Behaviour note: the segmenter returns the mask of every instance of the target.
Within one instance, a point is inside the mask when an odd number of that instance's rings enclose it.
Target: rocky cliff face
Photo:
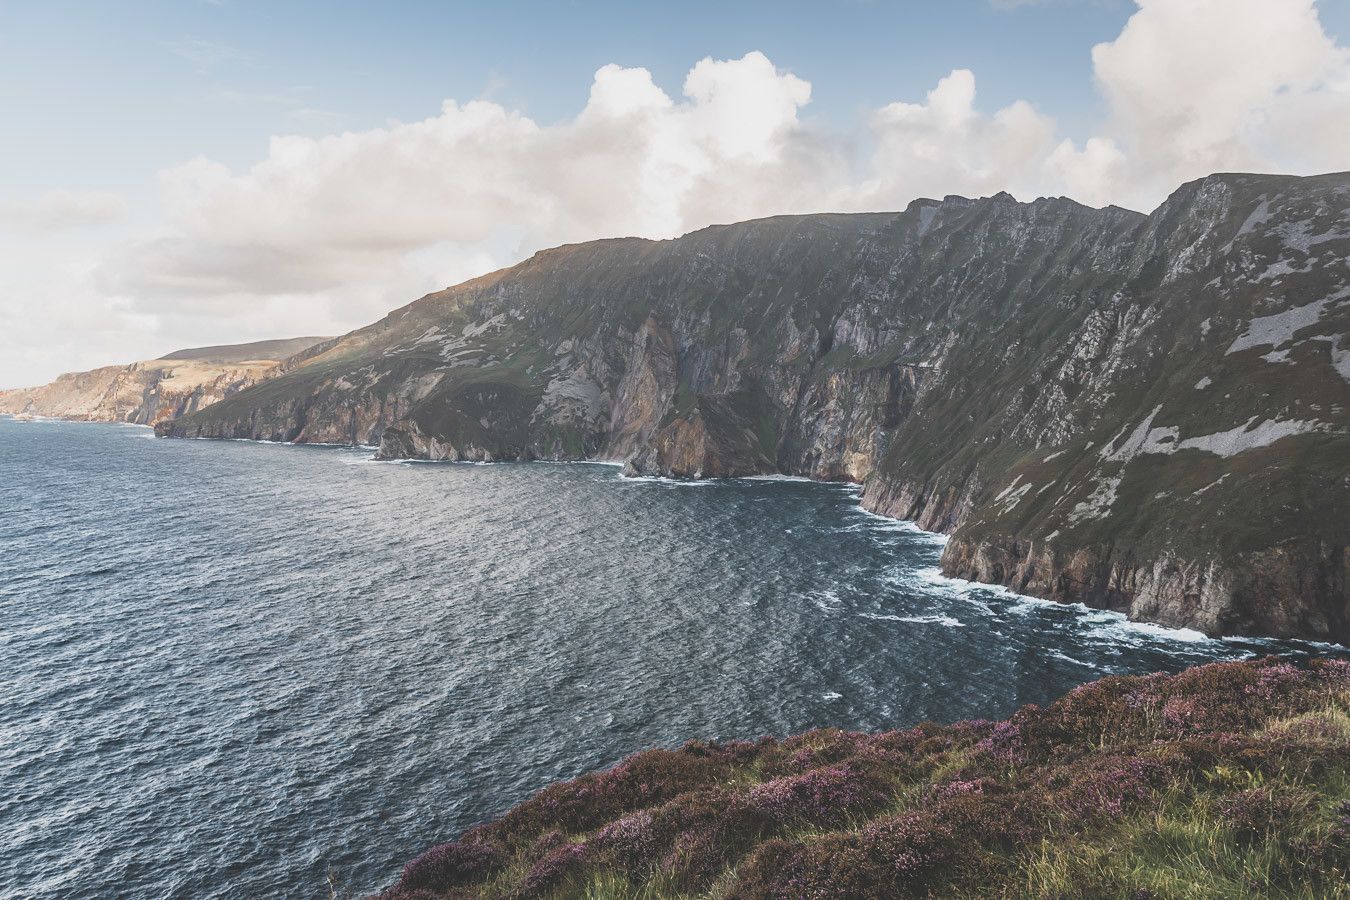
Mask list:
[[[60,418],[85,421],[120,422],[151,425],[194,412],[282,371],[282,361],[328,339],[324,338],[299,338],[286,340],[183,350],[159,359],[62,375],[55,381],[42,387],[0,391],[0,413]]]
[[[163,435],[379,443],[381,456],[450,459],[598,458],[624,461],[632,474],[709,477],[779,472],[863,483],[867,508],[952,534],[942,565],[948,573],[1213,633],[1259,633],[1349,640],[1350,448],[1350,174],[1309,178],[1219,174],[1184,186],[1149,217],[1117,208],[1091,209],[1062,198],[1020,203],[1007,196],[916,201],[902,213],[783,217],[705,229],[672,241],[614,240],[555,248],[514,267],[426,297],[319,349],[283,374],[160,427]]]

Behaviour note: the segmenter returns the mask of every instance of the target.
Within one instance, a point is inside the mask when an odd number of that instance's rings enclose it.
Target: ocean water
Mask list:
[[[606,465],[374,463],[370,450],[159,440],[137,427],[0,420],[0,896],[36,898],[175,897],[324,897],[372,891],[394,880],[403,861],[556,781],[610,765],[636,750],[698,739],[785,735],[822,725],[871,730],[1006,714],[1108,673],[1145,673],[1258,653],[1328,651],[1296,642],[1217,641],[940,578],[935,571],[941,539],[861,511],[852,487],[760,478],[699,484],[625,479]]]

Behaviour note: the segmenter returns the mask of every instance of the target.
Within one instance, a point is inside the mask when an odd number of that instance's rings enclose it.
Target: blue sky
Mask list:
[[[491,98],[547,123],[573,115],[584,105],[592,74],[606,63],[649,68],[658,84],[675,94],[691,64],[704,57],[733,58],[760,49],[780,67],[811,79],[814,89],[808,116],[842,124],[897,97],[919,95],[954,67],[979,67],[982,100],[995,107],[1030,95],[1076,136],[1086,133],[1103,112],[1091,80],[1090,47],[1117,34],[1135,6],[1128,0],[1053,0],[1010,8],[981,0],[892,3],[862,0],[667,4],[600,2],[516,3],[219,0],[167,0],[121,4],[46,0],[0,3],[0,105],[10,126],[0,184],[9,192],[39,191],[46,185],[69,188],[151,190],[156,170],[199,154],[242,167],[262,156],[267,136],[280,133],[319,134],[424,118],[446,99]],[[1324,24],[1350,17],[1350,3],[1323,9]]]
[[[1115,202],[1147,210],[1183,180],[1223,167],[1304,172],[1350,167],[1350,77],[1350,2],[1302,0],[958,0],[954,2],[530,3],[196,0],[121,3],[0,0],[0,386],[45,380],[56,372],[161,353],[179,345],[350,329],[423,292],[515,260],[552,243],[628,232],[661,238],[719,221],[783,212],[899,208],[919,193],[1064,193],[1091,204]]]

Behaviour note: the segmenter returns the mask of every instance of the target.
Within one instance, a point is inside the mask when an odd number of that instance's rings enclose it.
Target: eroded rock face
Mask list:
[[[1350,640],[1344,564],[1350,522],[1350,175],[1307,178],[1222,174],[1185,185],[1150,216],[1053,199],[919,200],[901,213],[783,217],[705,229],[673,241],[612,240],[555,248],[513,267],[424,298],[322,348],[280,376],[164,426],[165,434],[379,443],[381,455],[465,459],[591,458],[624,461],[630,473],[709,477],[778,472],[861,482],[867,508],[953,534],[942,564],[949,573],[1212,632],[1275,633]]]
[[[286,359],[328,339],[312,337],[176,351],[163,358],[63,375],[49,384],[34,388],[0,391],[0,413],[92,421],[153,425],[200,410],[280,372]]]

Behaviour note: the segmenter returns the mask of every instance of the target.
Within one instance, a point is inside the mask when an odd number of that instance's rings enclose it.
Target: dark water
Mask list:
[[[1168,670],[1281,645],[1214,641],[934,578],[939,544],[906,526],[862,514],[851,488],[753,480],[691,485],[622,479],[606,465],[377,464],[361,450],[153,440],[143,428],[0,421],[0,893],[7,897],[327,897],[329,876],[344,891],[372,890],[393,879],[404,860],[555,781],[611,764],[630,752],[698,737],[782,735],[822,725],[879,730],[936,718],[1001,717],[1025,702],[1044,702],[1104,673]]]

